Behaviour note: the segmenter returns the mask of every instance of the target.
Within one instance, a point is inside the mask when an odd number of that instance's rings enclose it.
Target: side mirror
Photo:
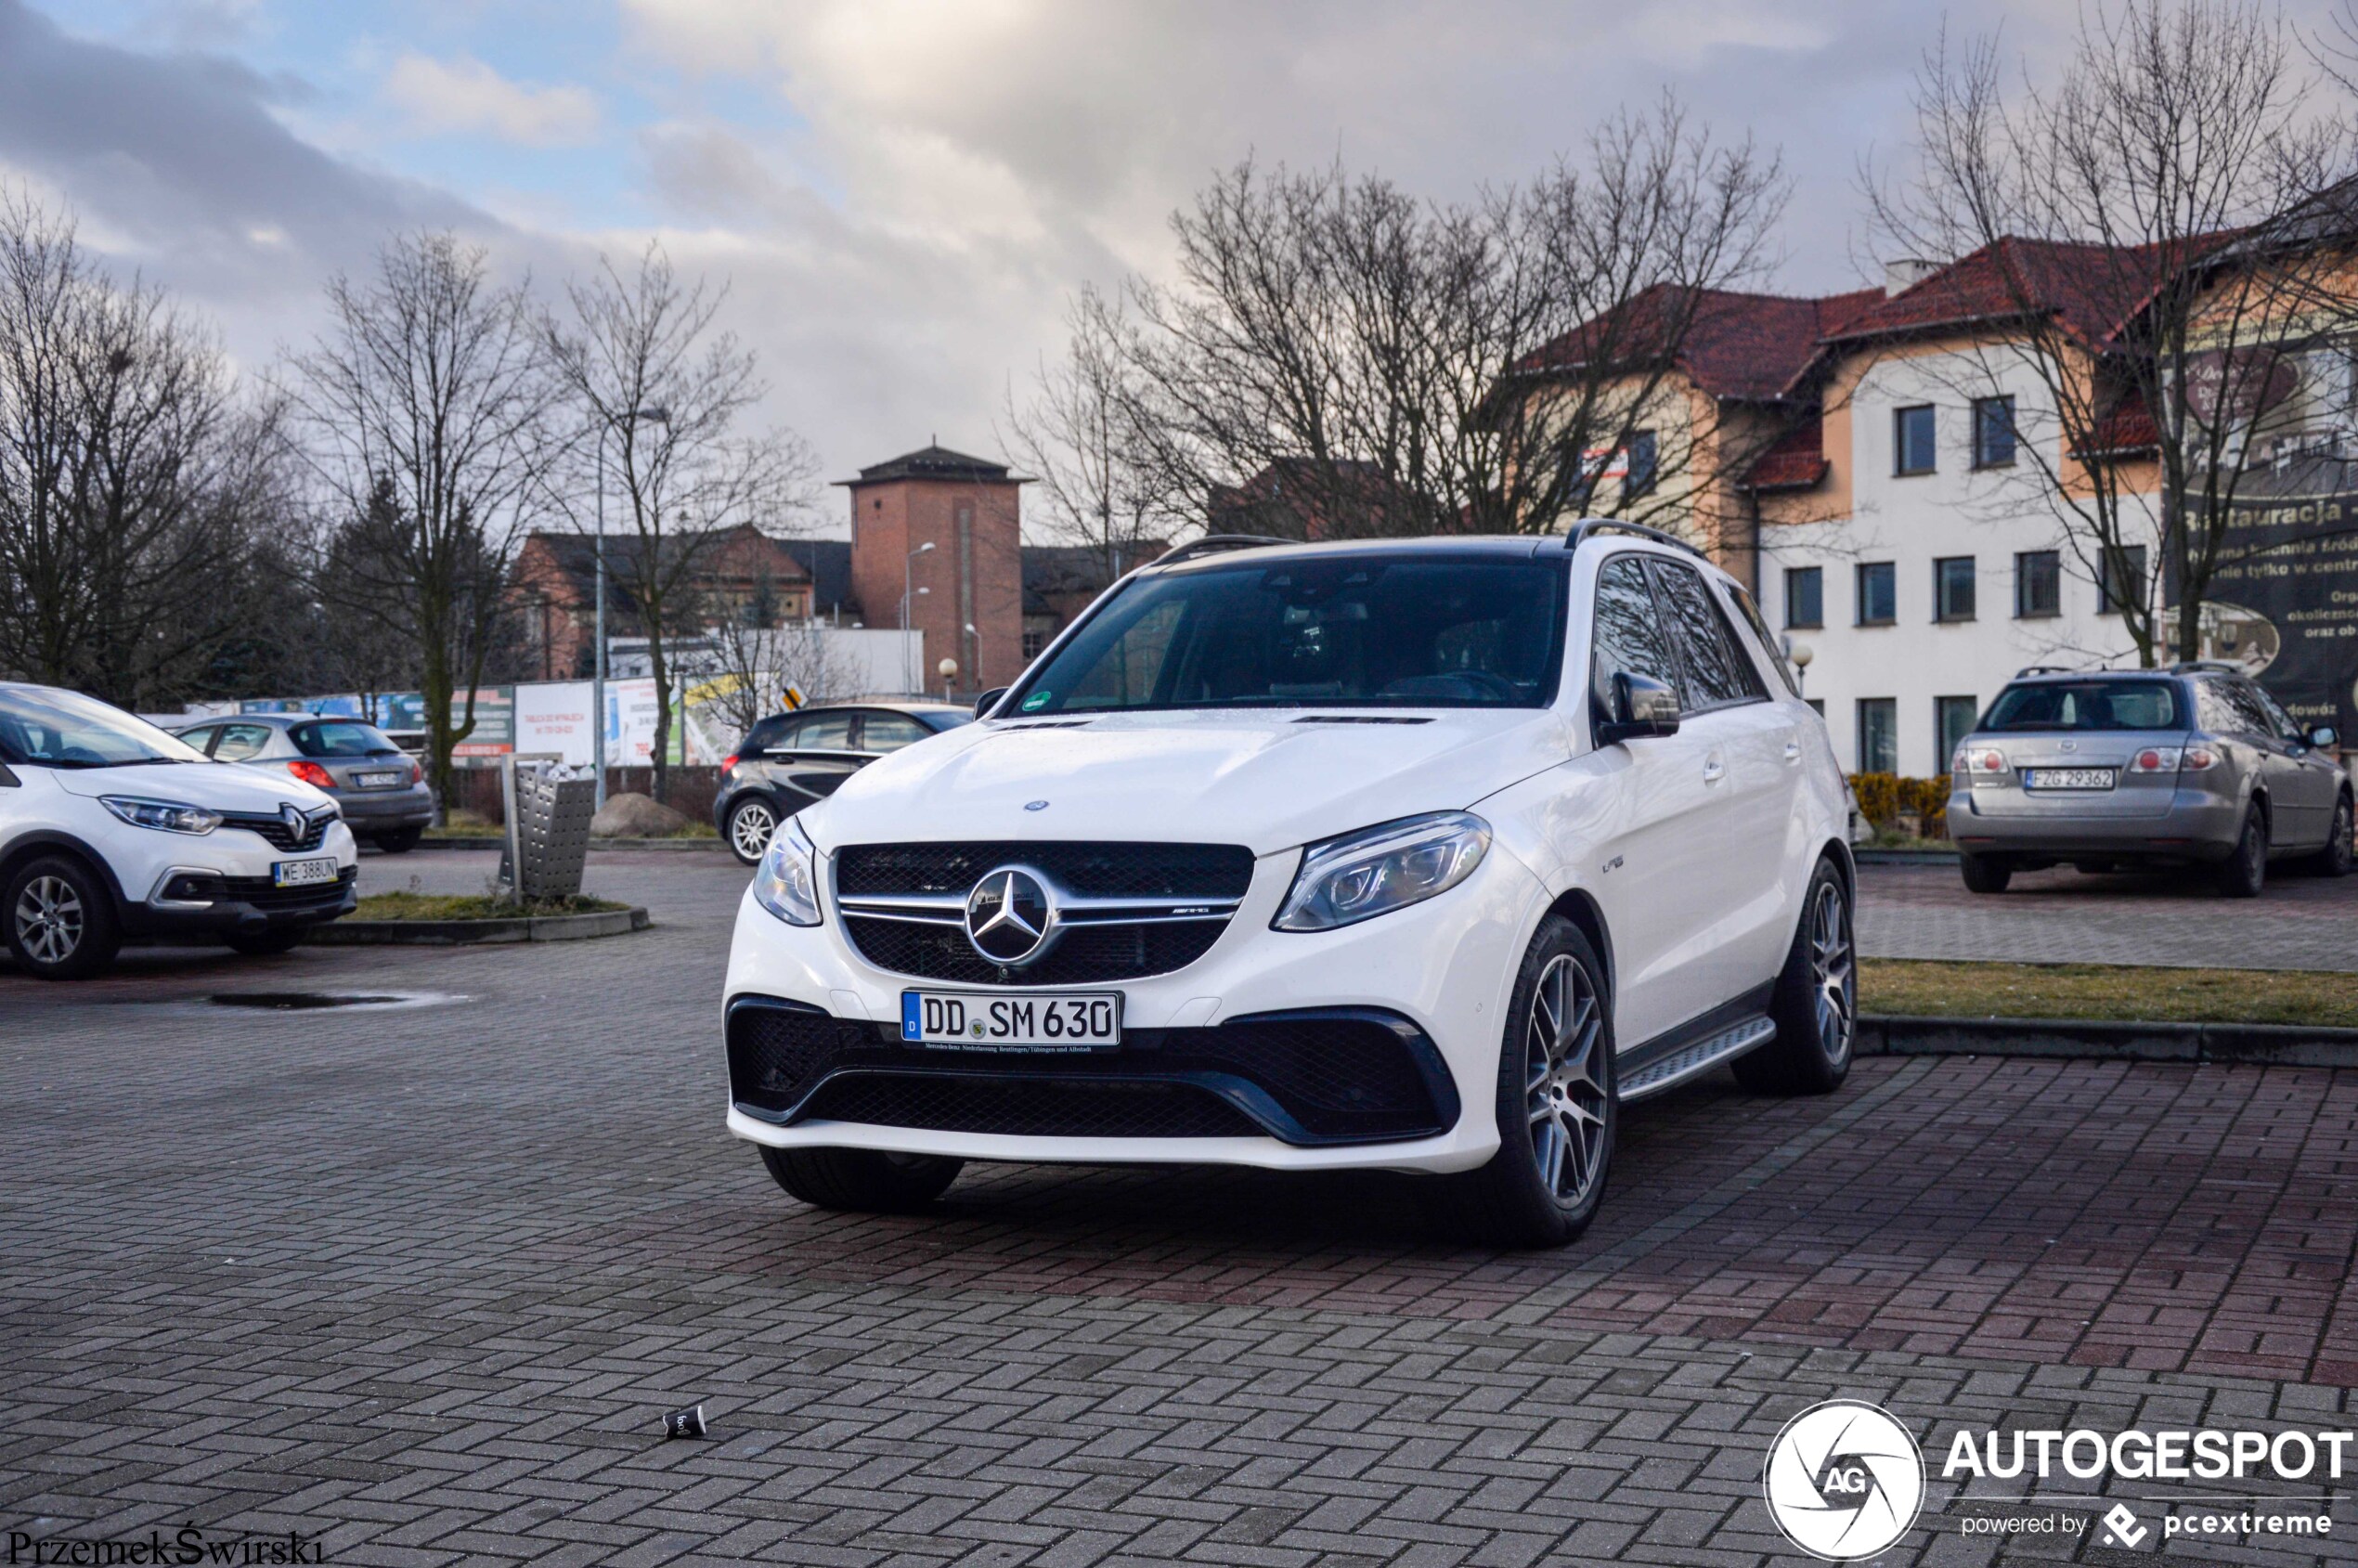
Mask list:
[[[1679,728],[1679,701],[1676,693],[1663,681],[1620,670],[1611,678],[1610,719],[1598,726],[1597,744],[1601,746],[1619,744],[1637,738],[1674,735]]]
[[[2310,728],[2306,733],[2306,744],[2314,749],[2328,749],[2336,747],[2339,743],[2338,731],[2331,725],[2320,725]]]
[[[974,711],[977,720],[987,717],[991,710],[1006,693],[1008,688],[1004,686],[984,692],[976,701]]]

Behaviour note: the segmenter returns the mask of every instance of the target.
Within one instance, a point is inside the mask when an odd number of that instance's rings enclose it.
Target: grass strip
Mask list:
[[[2358,975],[2328,972],[1869,959],[1859,964],[1859,1006],[1865,1013],[1968,1017],[2029,1017],[2170,1022],[2233,1022],[2358,1027]]]
[[[530,901],[521,907],[503,900],[483,895],[438,895],[399,891],[370,895],[360,900],[352,918],[365,920],[423,921],[503,919],[521,915],[542,916],[577,914],[624,911],[630,905],[584,895]]]

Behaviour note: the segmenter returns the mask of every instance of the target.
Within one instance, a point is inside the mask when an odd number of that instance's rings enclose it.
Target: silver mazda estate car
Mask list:
[[[2014,873],[2067,862],[2087,873],[2137,866],[2200,866],[2228,896],[2256,897],[2273,860],[2300,860],[2325,875],[2346,875],[2352,860],[2352,785],[2334,753],[2339,738],[2331,727],[2300,728],[2265,691],[2234,666],[2194,663],[2161,670],[2092,672],[2028,668],[2005,687],[1954,754],[1948,820],[1968,889],[2002,893]]]

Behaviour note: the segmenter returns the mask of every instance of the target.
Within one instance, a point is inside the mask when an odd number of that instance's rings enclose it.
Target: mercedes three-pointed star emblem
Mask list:
[[[1020,867],[1003,867],[987,874],[975,887],[966,901],[965,924],[970,945],[988,962],[1005,966],[1019,966],[1041,955],[1055,927],[1055,909],[1043,878]]]

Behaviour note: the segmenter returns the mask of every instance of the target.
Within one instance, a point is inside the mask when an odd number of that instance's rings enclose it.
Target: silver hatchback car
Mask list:
[[[292,777],[331,795],[356,837],[374,844],[384,853],[401,853],[414,848],[434,813],[434,797],[419,766],[384,732],[361,719],[304,713],[284,714],[255,713],[216,719],[177,730],[178,737],[214,758]]]
[[[2142,866],[2200,866],[2231,896],[2251,897],[2262,890],[2270,860],[2299,859],[2324,875],[2346,875],[2352,860],[2352,785],[2333,752],[2339,738],[2329,726],[2301,730],[2262,689],[2234,667],[2202,664],[2149,671],[2088,672],[2027,669],[2005,687],[1954,754],[1948,821],[1968,889],[2002,893],[2014,872],[2068,862],[2086,873]]]

